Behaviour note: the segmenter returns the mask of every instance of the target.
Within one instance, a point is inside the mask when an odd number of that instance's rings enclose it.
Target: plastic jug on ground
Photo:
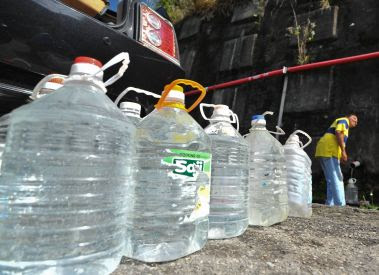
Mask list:
[[[346,192],[345,190],[346,196],[346,203],[353,205],[359,205],[358,193],[358,189],[356,185],[355,185],[357,181],[355,178],[351,178],[348,180],[348,184],[346,187]]]
[[[262,115],[254,115],[252,118],[250,133],[246,136],[249,148],[249,204],[249,225],[267,226],[284,221],[288,216],[288,199],[286,179],[285,160],[283,147],[278,140],[275,139],[266,128],[266,121],[264,116],[273,112],[266,112]]]
[[[174,260],[199,250],[206,244],[208,233],[209,197],[210,187],[211,159],[211,141],[199,124],[188,114],[199,102],[205,95],[205,89],[199,84],[185,80],[176,80],[165,88],[155,110],[143,119],[140,123],[137,130],[137,160],[138,170],[136,174],[137,185],[135,187],[132,218],[127,220],[127,226],[125,256],[145,262],[160,262]],[[177,86],[181,83],[190,85],[203,91],[201,97],[187,110],[184,104],[184,95],[182,87]]]
[[[199,105],[201,113],[204,119],[210,121],[210,124],[204,129],[211,139],[212,143],[212,169],[209,226],[208,239],[219,239],[235,237],[243,234],[248,226],[248,147],[247,143],[234,127],[231,123],[238,123],[238,117],[225,105],[202,104]],[[203,110],[204,107],[212,107],[214,110],[211,118],[206,117]]]
[[[288,192],[289,216],[299,217],[303,217],[307,218],[312,216],[312,181],[311,160],[303,149],[311,143],[312,139],[308,134],[301,130],[297,130],[289,136],[284,146],[286,160]],[[299,139],[298,133],[305,135],[309,140],[304,146]]]
[[[125,216],[128,199],[128,182],[131,178],[131,159],[135,128],[133,124],[125,120],[121,112],[106,95],[106,85],[112,83],[122,76],[129,63],[127,53],[117,56],[101,68],[101,63],[95,59],[84,57],[77,58],[63,87],[51,94],[15,110],[11,113],[9,130],[7,136],[0,180],[0,193],[5,195],[0,198],[0,211],[6,214],[0,218],[0,270],[7,274],[110,274],[118,265],[122,255],[125,237]],[[105,83],[102,82],[103,70],[122,60],[123,64],[120,72]]]

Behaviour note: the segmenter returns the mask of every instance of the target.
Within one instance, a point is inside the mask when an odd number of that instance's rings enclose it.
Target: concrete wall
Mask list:
[[[296,65],[297,48],[295,39],[288,37],[287,27],[293,25],[293,13],[288,0],[267,0],[262,18],[259,15],[259,0],[255,0],[241,6],[236,6],[230,16],[220,16],[207,21],[196,16],[187,19],[177,25],[182,64],[186,70],[187,77],[195,80],[207,86],[288,66]],[[354,174],[358,179],[360,190],[360,199],[364,194],[367,200],[371,190],[375,190],[374,196],[377,200],[379,196],[379,79],[379,59],[319,69],[302,73],[290,74],[283,118],[283,129],[289,134],[296,129],[302,129],[310,134],[314,141],[307,149],[308,155],[313,156],[316,143],[334,119],[347,113],[354,112],[359,116],[359,126],[351,131],[347,146],[349,158],[358,159],[364,164]],[[307,18],[316,23],[315,37],[308,47],[312,63],[319,61],[378,51],[379,47],[379,0],[356,1],[352,0],[331,1],[333,5],[330,9],[320,10],[319,1],[298,0],[294,6],[299,22],[305,22]],[[283,85],[283,77],[276,77],[210,93],[206,96],[206,102],[227,104],[238,114],[241,121],[241,132],[246,133],[249,128],[251,115],[270,110],[278,113]],[[325,193],[322,173],[319,165],[315,160],[313,165],[315,197]],[[269,127],[273,128],[277,122],[277,116],[268,118]],[[350,175],[348,167],[342,167],[346,180]],[[205,126],[196,109],[192,114]],[[286,136],[280,140],[285,141]]]

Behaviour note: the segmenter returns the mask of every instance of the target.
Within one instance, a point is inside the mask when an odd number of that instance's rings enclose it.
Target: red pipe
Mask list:
[[[370,59],[379,58],[379,51],[377,52],[365,54],[330,60],[301,65],[286,68],[287,72],[291,72],[291,73],[309,70],[325,67],[355,62]],[[260,79],[281,75],[286,73],[285,68],[281,69],[274,70],[269,72],[235,80],[206,87],[207,92],[210,91],[239,85],[254,81]],[[187,96],[199,93],[199,90],[193,90],[185,93]]]

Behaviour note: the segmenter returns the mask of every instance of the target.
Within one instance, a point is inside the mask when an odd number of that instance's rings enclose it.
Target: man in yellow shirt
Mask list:
[[[350,115],[336,119],[331,125],[317,144],[315,157],[319,159],[326,179],[327,187],[327,197],[326,204],[331,206],[335,205],[340,206],[345,206],[345,198],[343,181],[343,177],[340,166],[340,160],[343,162],[347,162],[346,143],[349,133],[349,128],[353,128],[357,126],[358,122],[358,117],[354,114],[350,114]]]

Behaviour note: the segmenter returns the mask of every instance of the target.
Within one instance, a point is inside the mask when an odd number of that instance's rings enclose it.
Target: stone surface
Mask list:
[[[231,21],[233,23],[246,20],[253,20],[253,19],[258,17],[259,0],[254,0],[249,3],[244,5],[238,6],[234,9],[233,14]]]
[[[227,71],[232,69],[233,65],[233,61],[235,57],[238,44],[238,39],[234,39],[224,42],[223,51],[222,50],[223,53],[221,57],[220,68],[219,66],[219,71]]]
[[[365,210],[351,207],[339,208],[332,208],[321,205],[313,204],[313,210],[314,214],[310,219],[290,218],[284,222],[270,227],[249,227],[245,233],[240,237],[224,240],[210,240],[202,250],[186,257],[167,263],[147,264],[129,259],[123,258],[119,267],[112,275],[137,274],[285,274],[376,274],[379,267],[379,210]]]
[[[228,71],[234,69],[239,69],[253,65],[253,60],[254,48],[257,35],[253,34],[254,35],[249,35],[227,41],[224,43],[223,52],[220,64],[219,71]]]
[[[299,112],[312,111],[327,110],[330,106],[330,102],[333,84],[333,68],[329,68],[324,70],[315,72],[308,72],[296,74],[289,74],[289,76],[285,106],[285,112]]]
[[[194,49],[188,48],[190,49],[186,49],[180,56],[181,62],[181,64],[186,73],[186,75],[188,78],[190,74],[192,69],[192,66],[196,57],[196,50]]]
[[[241,44],[239,57],[237,62],[235,62],[234,67],[236,69],[240,69],[245,67],[249,67],[253,66],[253,57],[255,46],[255,42],[257,38],[257,34],[255,34],[251,35],[245,36],[241,38]]]
[[[180,32],[179,40],[185,39],[191,37],[195,35],[199,32],[201,25],[202,20],[198,17],[190,17],[184,22]]]

